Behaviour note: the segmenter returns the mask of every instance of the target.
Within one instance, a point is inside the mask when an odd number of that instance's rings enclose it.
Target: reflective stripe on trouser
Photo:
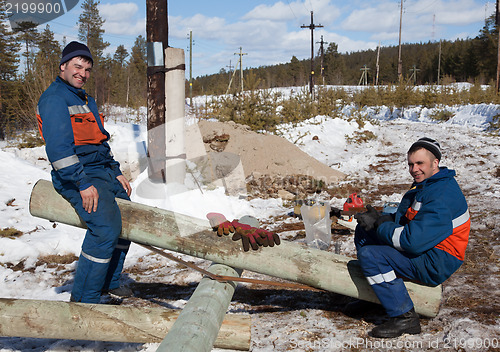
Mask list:
[[[413,303],[410,297],[403,281],[400,277],[404,277],[410,279],[415,279],[415,269],[409,258],[391,246],[383,245],[377,241],[375,233],[366,232],[358,225],[355,235],[355,242],[359,263],[364,274],[379,300],[386,310],[388,315],[392,317],[406,313],[413,307]]]
[[[123,240],[121,249],[115,249],[121,230],[121,214],[114,197],[129,199],[120,183],[116,180],[111,171],[103,168],[85,169],[85,173],[92,178],[92,183],[97,190],[99,195],[97,211],[89,214],[83,209],[81,195],[74,185],[54,185],[59,192],[71,203],[81,218],[85,221],[88,229],[84,239],[72,290],[72,299],[77,302],[90,303],[98,303],[107,278],[119,286],[119,279],[126,253],[124,246],[128,249],[129,241]],[[111,286],[109,280],[107,286]],[[108,274],[111,269],[112,273]]]

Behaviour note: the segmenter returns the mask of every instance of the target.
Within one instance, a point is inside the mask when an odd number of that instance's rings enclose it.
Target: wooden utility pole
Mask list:
[[[403,0],[401,0],[400,18],[399,35],[399,43],[398,62],[398,80],[400,84],[402,81],[402,66],[401,47],[402,25],[403,4]]]
[[[322,78],[322,82],[323,86],[325,84],[324,79],[324,65],[323,67],[324,61],[324,44],[328,44],[328,42],[326,42],[323,40],[323,36],[321,36],[321,40],[320,42],[316,42],[320,44],[320,48],[321,66],[321,71],[320,73]]]
[[[120,237],[138,243],[158,247],[236,268],[276,277],[363,300],[380,303],[357,262],[353,258],[339,255],[326,251],[311,248],[287,241],[282,241],[278,247],[261,247],[256,251],[244,252],[241,244],[230,240],[225,236],[221,237],[214,235],[208,221],[151,206],[120,199],[116,199],[122,215],[123,228]],[[39,180],[33,188],[30,199],[29,208],[31,215],[60,223],[81,227],[86,227],[69,202],[56,192],[50,181]],[[418,313],[430,317],[435,317],[439,311],[442,297],[442,285],[433,287],[406,281],[405,285]]]
[[[313,19],[313,11],[311,11],[311,21],[310,25],[302,25],[301,28],[306,28],[310,29],[311,33],[311,61],[310,80],[309,84],[310,86],[310,94],[314,97],[313,91],[314,87],[314,29],[324,27],[321,25],[315,25]]]
[[[412,75],[411,73],[410,79],[413,78],[414,84],[415,85],[416,85],[417,79],[417,72],[421,70],[419,69],[417,69],[415,64],[414,66],[413,64],[413,68],[408,71],[412,72]]]
[[[227,89],[226,94],[228,94],[233,80],[235,75],[237,71],[238,63],[240,66],[240,82],[241,92],[243,92],[243,78],[242,61],[242,57],[243,55],[247,55],[247,53],[242,53],[242,47],[240,47],[240,52],[238,53],[234,53],[234,55],[239,55],[239,59],[237,64],[236,65],[235,70],[232,75]]]
[[[148,159],[149,163],[148,172],[149,179],[154,182],[166,182],[166,145],[165,130],[164,126],[166,122],[165,105],[165,50],[168,46],[168,26],[167,1],[155,0],[146,0],[147,21],[146,26],[147,48],[147,103],[148,109],[147,120],[148,142]]]
[[[440,85],[440,78],[441,64],[441,60],[442,44],[442,40],[440,40],[439,47],[438,65],[438,71],[437,80],[437,84]]]
[[[375,86],[379,85],[378,84],[379,78],[380,67],[379,63],[380,53],[380,41],[379,43],[377,52],[376,69]]]
[[[371,69],[364,65],[363,68],[359,69],[362,71],[362,74],[359,82],[358,85],[365,85],[365,87],[368,83],[368,71]]]
[[[0,298],[0,337],[19,337],[55,339],[90,340],[131,343],[160,343],[171,330],[180,315],[180,309],[171,309],[163,307],[137,307],[121,305],[76,303],[69,302],[27,299],[18,299]],[[249,351],[251,338],[251,319],[249,315],[231,313],[226,315],[216,340],[214,346],[223,349],[240,350]]]
[[[230,61],[229,65],[227,65],[225,66],[229,68],[229,80],[231,80],[232,68],[233,68],[231,60]]]
[[[242,53],[242,47],[238,48],[240,49],[239,53],[234,53],[234,55],[239,55],[240,73],[240,83],[241,91],[242,93],[244,88],[243,85],[243,76],[242,61],[242,57],[243,55],[247,55],[247,53]]]
[[[499,2],[500,0],[496,0],[496,22],[498,38],[498,42],[497,63],[497,67],[496,86],[496,92],[498,93],[500,89],[500,28],[500,6]]]

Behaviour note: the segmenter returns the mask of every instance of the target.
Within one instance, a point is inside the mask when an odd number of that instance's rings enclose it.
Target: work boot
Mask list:
[[[373,337],[384,338],[394,338],[406,333],[411,334],[419,334],[421,330],[418,314],[415,311],[413,307],[410,311],[401,315],[395,317],[391,317],[388,321],[376,327],[370,332]]]
[[[129,288],[125,286],[120,286],[120,287],[110,290],[103,292],[113,296],[121,298],[125,298],[133,296],[133,291]]]

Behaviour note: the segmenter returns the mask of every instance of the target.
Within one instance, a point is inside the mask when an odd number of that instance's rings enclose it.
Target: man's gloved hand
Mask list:
[[[376,223],[376,227],[380,226],[382,223],[390,221],[393,222],[394,220],[393,216],[390,214],[383,214],[377,219]]]
[[[208,213],[206,216],[209,221],[210,225],[213,229],[215,231],[216,231],[218,236],[227,235],[231,232],[231,233],[235,232],[235,230],[232,223],[227,220],[223,214],[217,213]]]
[[[232,220],[232,225],[235,231],[234,236],[233,234],[232,240],[236,241],[241,239],[244,251],[249,251],[251,245],[253,250],[257,250],[260,246],[264,245],[264,241],[258,232],[259,229],[246,224],[241,223],[236,220]]]
[[[341,216],[341,212],[342,210],[340,208],[332,207],[331,208],[329,216],[331,217],[336,216],[334,217],[340,218]]]
[[[366,205],[367,211],[363,213],[358,213],[354,215],[354,217],[358,222],[358,223],[364,230],[369,231],[370,231],[376,228],[377,224],[377,220],[380,218],[381,214],[374,208],[370,205]]]

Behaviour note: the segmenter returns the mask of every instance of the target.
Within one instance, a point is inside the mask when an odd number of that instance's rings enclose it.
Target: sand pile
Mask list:
[[[219,173],[226,174],[240,162],[240,171],[245,179],[257,179],[268,176],[273,177],[295,175],[306,175],[329,184],[336,183],[346,176],[313,158],[285,139],[276,135],[256,133],[250,130],[248,126],[240,125],[233,122],[223,122],[201,121],[196,125],[188,126],[186,133],[186,150],[188,159],[195,160],[207,155],[218,165]]]

